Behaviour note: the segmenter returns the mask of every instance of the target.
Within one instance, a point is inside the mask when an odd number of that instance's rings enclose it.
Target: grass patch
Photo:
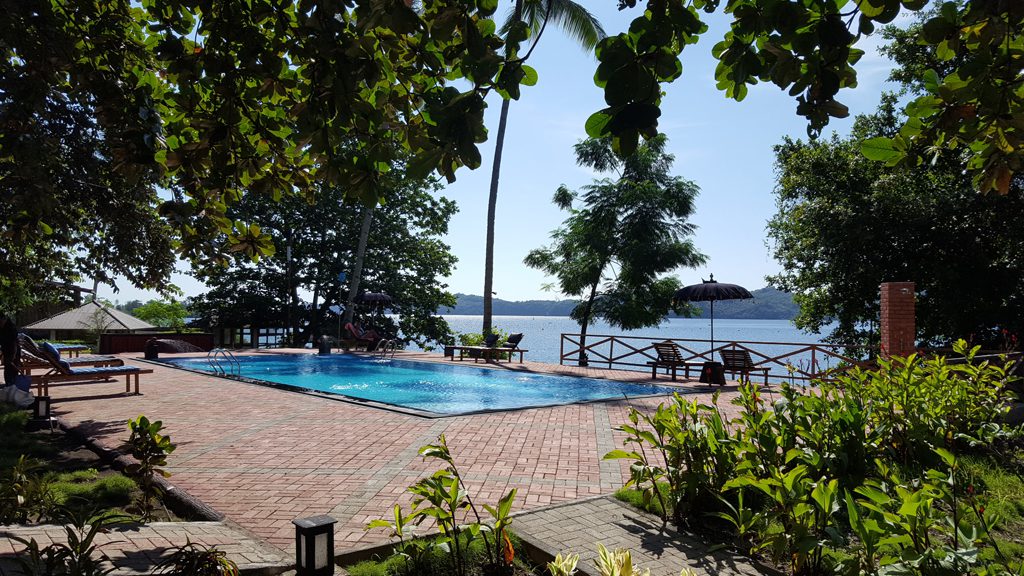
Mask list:
[[[0,484],[8,485],[19,459],[24,455],[30,464],[28,471],[30,476],[45,486],[45,490],[37,496],[74,514],[103,513],[123,513],[133,502],[137,489],[132,480],[114,471],[102,469],[100,458],[63,432],[27,432],[26,427],[29,417],[28,412],[6,404],[0,404],[0,430],[3,440],[0,444]]]
[[[650,502],[644,502],[644,498],[643,491],[633,488],[621,488],[614,493],[615,498],[621,501],[629,504],[636,508],[656,515],[660,517],[671,517],[673,507],[669,495],[670,492],[668,483],[659,483],[659,490],[664,497],[668,510],[668,514],[666,515],[657,496],[652,494]]]

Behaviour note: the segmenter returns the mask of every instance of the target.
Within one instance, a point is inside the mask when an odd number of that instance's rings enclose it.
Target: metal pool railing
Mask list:
[[[875,355],[873,348],[813,343],[740,341],[716,342],[715,349],[709,349],[710,344],[707,340],[588,334],[584,346],[580,334],[562,333],[560,341],[560,365],[577,365],[581,351],[585,352],[590,366],[630,370],[651,370],[650,362],[656,361],[658,356],[652,345],[656,342],[673,342],[678,346],[684,361],[699,362],[721,361],[719,350],[746,350],[750,355],[754,368],[768,368],[769,380],[808,383],[813,380],[827,380],[842,372],[858,367],[868,367],[874,363],[868,359]],[[851,351],[862,358],[849,355]]]

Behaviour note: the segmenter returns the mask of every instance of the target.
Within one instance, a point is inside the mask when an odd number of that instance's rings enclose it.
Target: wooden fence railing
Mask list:
[[[713,350],[709,350],[710,342],[706,340],[587,334],[585,346],[581,346],[581,335],[562,333],[560,345],[560,365],[577,365],[581,350],[586,354],[589,366],[650,371],[650,362],[657,360],[657,353],[653,347],[654,342],[674,342],[679,348],[684,360],[696,362],[721,361],[718,352],[722,350],[747,350],[755,367],[769,369],[769,379],[777,382],[782,380],[807,383],[813,380],[831,379],[837,372],[849,370],[857,366],[865,367],[870,365],[868,348],[814,343],[799,343],[742,341],[716,342]],[[855,358],[847,355],[850,349],[862,353],[863,358]]]

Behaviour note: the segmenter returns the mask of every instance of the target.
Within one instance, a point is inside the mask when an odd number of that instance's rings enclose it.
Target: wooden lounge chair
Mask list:
[[[498,334],[490,334],[485,337],[484,345],[480,346],[455,346],[451,347],[453,352],[451,360],[455,360],[454,352],[458,352],[460,362],[468,355],[473,358],[475,363],[481,359],[487,360],[491,359],[494,352],[497,348],[495,347],[499,338]]]
[[[351,322],[345,324],[344,328],[348,337],[341,340],[342,347],[354,349],[362,348],[368,351],[372,350],[379,343],[379,339],[375,339],[371,337],[366,336],[366,331],[356,328]]]
[[[100,367],[123,366],[124,362],[122,359],[114,356],[86,354],[81,356],[68,358],[64,360],[73,367]],[[23,351],[21,357],[21,372],[26,375],[31,375],[33,370],[46,370],[53,374],[56,370],[52,364],[34,355]]]
[[[74,367],[68,362],[62,359],[56,348],[48,344],[37,345],[31,339],[24,335],[19,335],[19,343],[23,351],[50,364],[52,371],[46,374],[31,376],[31,383],[36,386],[36,396],[49,396],[49,384],[85,384],[109,381],[115,377],[124,376],[126,385],[125,393],[132,393],[132,381],[134,376],[134,393],[139,395],[139,375],[153,373],[153,369],[145,369],[130,365],[98,367]]]
[[[91,350],[89,346],[78,344],[68,344],[52,343],[51,345],[58,350],[58,353],[67,353],[69,357],[78,357],[81,352]]]
[[[657,369],[661,367],[666,368],[666,373],[670,373],[673,381],[677,381],[677,369],[681,367],[684,369],[684,376],[688,381],[690,377],[689,373],[691,368],[699,369],[703,366],[703,362],[688,361],[684,360],[679,348],[675,343],[669,341],[655,342],[652,345],[658,353],[658,360],[647,362],[647,364],[652,366],[652,379],[657,379]]]
[[[743,349],[719,350],[723,361],[724,371],[736,374],[740,374],[742,378],[749,380],[751,372],[759,372],[763,373],[765,386],[768,386],[768,374],[770,369],[767,367],[760,367],[753,364],[751,357],[748,351]]]
[[[505,343],[502,344],[498,349],[500,352],[508,354],[508,360],[511,364],[513,354],[518,353],[519,355],[519,363],[523,362],[523,354],[529,350],[517,347],[523,338],[523,333],[513,333],[515,334],[510,334]]]

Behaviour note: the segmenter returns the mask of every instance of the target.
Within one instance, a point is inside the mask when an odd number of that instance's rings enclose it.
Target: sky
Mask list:
[[[698,43],[684,49],[682,77],[665,86],[659,128],[668,138],[668,151],[675,156],[674,174],[695,182],[701,190],[691,222],[698,226],[692,241],[709,258],[705,267],[675,272],[684,285],[698,282],[713,273],[717,280],[756,289],[766,286],[766,276],[780,272],[766,239],[766,223],[776,212],[773,146],[787,136],[806,140],[806,121],[795,113],[796,101],[772,84],[754,85],[743,102],[731,101],[715,88],[712,48],[723,36],[729,22],[718,14],[709,21],[711,28]],[[576,191],[599,175],[576,165],[572,146],[585,137],[584,124],[589,115],[605,107],[602,90],[592,83],[597,60],[562,35],[560,29],[549,26],[529,62],[539,73],[537,86],[522,88],[521,98],[511,103],[502,164],[496,216],[494,297],[507,300],[554,299],[563,296],[544,288],[555,280],[521,263],[529,250],[548,244],[550,234],[566,217],[551,201],[554,191],[563,184]],[[454,293],[482,294],[488,192],[500,103],[496,93],[488,97],[486,123],[491,135],[481,146],[483,164],[476,170],[460,169],[455,182],[440,192],[459,206],[446,239],[458,261],[453,276],[443,280]],[[876,35],[857,44],[867,52],[857,66],[858,88],[841,91],[838,97],[852,112],[848,119],[832,121],[822,134],[847,134],[855,115],[874,111],[882,91],[894,89],[885,82],[892,64],[876,51],[880,40]],[[626,30],[631,20],[641,14],[640,9],[617,11],[612,1],[586,3],[611,35]],[[138,290],[121,280],[118,293],[102,285],[98,296],[120,301],[159,298],[155,293]],[[188,297],[205,291],[202,284],[181,272],[171,279]],[[498,14],[503,16],[510,2],[503,2]]]

